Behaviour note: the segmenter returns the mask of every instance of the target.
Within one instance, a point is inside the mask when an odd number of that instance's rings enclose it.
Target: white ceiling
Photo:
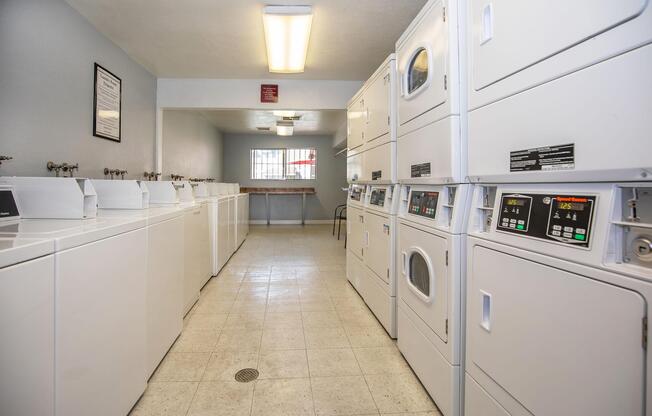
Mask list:
[[[275,115],[274,111],[262,110],[234,109],[226,110],[205,110],[200,113],[222,132],[238,134],[244,133],[251,134],[275,134],[275,126],[277,121],[282,119],[280,115]],[[296,111],[294,115],[301,116],[300,120],[294,121],[294,135],[332,135],[346,123],[346,112],[342,110],[320,110],[318,111]],[[271,131],[259,131],[256,127],[270,127]]]
[[[283,78],[337,80],[365,80],[394,48],[394,43],[427,0],[270,0],[269,4],[312,4],[314,17],[305,73],[289,75],[271,74],[267,71],[266,54],[262,21],[262,8],[266,3],[259,0],[65,0],[104,34],[155,75],[162,78]]]

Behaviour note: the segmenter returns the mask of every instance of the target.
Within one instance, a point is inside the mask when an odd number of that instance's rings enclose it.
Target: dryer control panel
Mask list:
[[[497,220],[497,230],[532,237],[558,242],[575,246],[588,247],[589,243],[592,220],[596,197],[583,195],[529,194],[505,194],[501,195],[500,213]]]
[[[375,205],[381,207],[383,207],[385,203],[387,189],[373,189],[370,196],[370,204]]]
[[[439,196],[439,192],[423,191],[413,191],[410,193],[410,197],[408,209],[408,213],[411,214],[433,219],[436,217],[437,205]]]

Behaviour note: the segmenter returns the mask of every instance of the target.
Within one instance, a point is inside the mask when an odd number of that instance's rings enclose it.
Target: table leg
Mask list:
[[[302,193],[302,225],[305,225],[305,216],[306,198],[306,192]]]
[[[266,210],[266,214],[267,224],[269,227],[271,220],[270,206],[269,199],[269,193],[265,193]]]

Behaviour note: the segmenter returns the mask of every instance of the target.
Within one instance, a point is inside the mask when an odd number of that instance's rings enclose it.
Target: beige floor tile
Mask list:
[[[212,352],[217,343],[220,331],[219,330],[205,329],[194,329],[186,328],[175,342],[171,350],[173,352]]]
[[[381,416],[442,416],[442,415],[439,411],[435,410],[434,411],[424,412],[399,413],[381,413]]]
[[[350,348],[351,345],[347,336],[344,328],[340,327],[335,328],[305,328],[304,331],[306,342],[306,348],[311,349],[338,348]]]
[[[256,383],[251,416],[309,416],[314,415],[314,410],[311,389],[310,380],[306,378],[301,379],[283,379],[261,380]]]
[[[390,347],[395,345],[393,340],[387,334],[379,325],[371,326],[346,326],[345,324],[344,328],[353,348],[376,347]]]
[[[344,325],[351,326],[372,326],[378,324],[376,319],[372,312],[368,310],[358,309],[353,310],[349,310],[341,312],[338,312],[340,319]]]
[[[341,376],[362,375],[361,371],[352,349],[311,349],[307,351],[309,368],[311,377]]]
[[[302,312],[303,322],[304,328],[319,328],[342,327],[338,314],[334,311],[317,311],[313,312]]]
[[[301,312],[301,306],[298,300],[294,301],[285,301],[283,300],[279,301],[273,300],[268,301],[267,312],[272,313],[295,312]]]
[[[200,299],[195,306],[196,308],[195,313],[208,314],[220,314],[229,313],[233,305],[234,301],[216,301],[208,299],[209,300]]]
[[[210,358],[207,365],[202,378],[203,381],[234,381],[235,373],[244,368],[257,368],[259,356],[258,352],[254,351],[244,351],[236,349],[234,350],[219,350],[213,353]]]
[[[400,374],[365,375],[365,378],[374,399],[380,411],[386,413],[409,412],[419,412],[436,410],[435,406],[423,387],[412,373],[404,373]]]
[[[153,382],[148,384],[147,390],[140,399],[130,414],[130,416],[185,416],[190,405],[199,383],[195,382]]]
[[[258,330],[236,329],[224,329],[221,333],[215,348],[216,350],[227,349],[236,349],[246,351],[258,351],[260,348],[260,343],[262,335],[262,331]]]
[[[306,348],[303,331],[301,328],[290,328],[288,329],[267,329],[263,330],[261,349],[266,350],[304,349]]]
[[[346,377],[315,377],[311,378],[311,382],[316,412],[317,416],[346,415],[355,415],[372,414],[378,411],[370,393],[364,378],[361,376],[348,376]]]
[[[254,312],[250,313],[231,313],[228,317],[224,326],[225,329],[237,329],[260,330],[263,328],[265,313],[263,312]]]
[[[331,311],[336,310],[331,300],[328,301],[300,301],[301,306],[301,310],[304,312]]]
[[[169,352],[159,366],[152,377],[151,381],[155,382],[186,381],[200,381],[210,357],[211,353],[179,353]]]
[[[303,323],[302,321],[302,317],[300,312],[269,312],[269,310],[265,316],[265,320],[264,325],[265,329],[279,329],[298,328],[302,328]]]
[[[250,412],[253,393],[253,383],[240,383],[235,382],[204,382],[200,383],[188,413],[189,416],[248,416]]]
[[[396,347],[377,347],[373,348],[361,348],[353,350],[361,369],[364,374],[384,374],[411,373],[411,370],[404,358]]]
[[[285,350],[263,351],[261,354],[258,367],[260,374],[259,379],[286,378],[305,378],[309,377],[308,365],[305,350],[298,349],[296,350]]]
[[[228,317],[228,314],[212,314],[194,313],[189,319],[189,321],[186,327],[189,330],[203,329],[214,330],[218,330],[223,328],[226,321]]]

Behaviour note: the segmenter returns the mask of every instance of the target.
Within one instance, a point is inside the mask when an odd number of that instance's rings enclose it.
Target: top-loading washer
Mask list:
[[[215,260],[213,257],[214,250],[212,245],[214,241],[212,235],[217,231],[217,213],[218,199],[210,195],[206,183],[202,181],[197,182],[190,182],[196,203],[200,204],[200,221],[201,233],[199,234],[200,266],[200,288],[204,286],[213,275],[213,263]]]
[[[462,414],[463,337],[464,315],[465,228],[468,217],[468,208],[470,184],[454,185],[422,185],[402,186],[398,217],[397,258],[398,347],[442,413],[446,416]]]
[[[132,208],[138,206],[149,206],[149,193],[146,182],[122,180],[92,180],[93,185],[97,191],[98,201],[111,201],[110,208],[98,208],[98,217],[131,218],[141,218],[146,220],[147,240],[147,289],[146,305],[147,309],[146,348],[146,375],[150,377],[181,332],[183,326],[184,238],[184,211],[175,204],[137,209]]]
[[[146,333],[146,307],[147,237],[145,229],[145,220],[129,218],[94,218],[90,219],[24,219],[1,222],[0,227],[0,238],[25,238],[54,240],[54,386],[54,413],[58,415],[74,415],[89,414],[106,415],[127,414],[145,390],[147,380],[145,366]],[[85,201],[76,192],[67,192],[76,186],[80,189],[93,190],[90,180],[75,178],[64,178],[60,181],[52,181],[47,177],[39,184],[38,178],[30,178],[30,182],[48,190],[51,204],[40,207],[43,218],[49,216],[44,208],[52,207],[53,216],[57,216],[69,206],[71,212],[82,212]],[[29,204],[41,202],[21,194],[22,187],[17,187],[16,192],[21,209],[27,203],[27,212],[37,209]],[[16,178],[0,178],[0,185],[14,182]]]
[[[0,336],[2,343],[0,350],[0,409],[3,414],[22,416],[43,415],[54,416],[54,241],[50,239],[10,238],[0,238]],[[6,221],[14,221],[20,219],[19,210],[11,187],[0,187],[0,226]]]
[[[247,193],[240,192],[240,185],[236,182],[233,186],[233,190],[235,194],[236,220],[235,218],[236,226],[236,250],[242,245],[249,231],[249,194]]]
[[[604,0],[553,1],[539,2],[471,0],[468,7],[469,157],[469,175],[472,182],[601,182],[649,180],[652,172],[652,156],[649,137],[652,122],[649,116],[652,111],[652,79],[649,75],[652,64],[652,6],[649,1],[625,0],[615,2]]]
[[[466,366],[465,389],[465,415],[483,415],[649,415],[652,392],[649,379],[652,367],[647,337],[648,318],[652,307],[652,186],[642,183],[517,184],[475,185],[468,231]]]
[[[361,282],[365,274],[365,267],[363,261],[364,247],[365,243],[364,238],[364,205],[366,197],[367,186],[360,184],[350,184],[347,198],[346,227],[347,236],[346,241],[347,252],[346,261],[346,274],[349,281],[359,293],[362,289]]]
[[[365,272],[361,277],[360,284],[364,288],[359,290],[368,306],[391,337],[396,339],[396,278],[395,255],[396,227],[396,216],[400,194],[400,185],[369,185],[366,194],[364,220],[363,224],[364,244],[363,262],[365,266]]]
[[[398,105],[397,174],[399,183],[457,183],[466,182],[466,98],[465,39],[466,33],[463,29],[465,21],[465,1],[455,0],[429,0],[396,43],[397,66],[399,81]]]
[[[214,263],[212,264],[213,270],[213,275],[217,275],[224,266],[230,257],[232,253],[230,253],[229,235],[231,227],[230,224],[230,217],[234,214],[229,212],[229,207],[232,197],[229,196],[222,184],[214,182],[209,182],[207,186],[210,195],[216,197],[218,201],[217,206],[217,227],[211,237],[213,242],[213,249],[215,252]]]

